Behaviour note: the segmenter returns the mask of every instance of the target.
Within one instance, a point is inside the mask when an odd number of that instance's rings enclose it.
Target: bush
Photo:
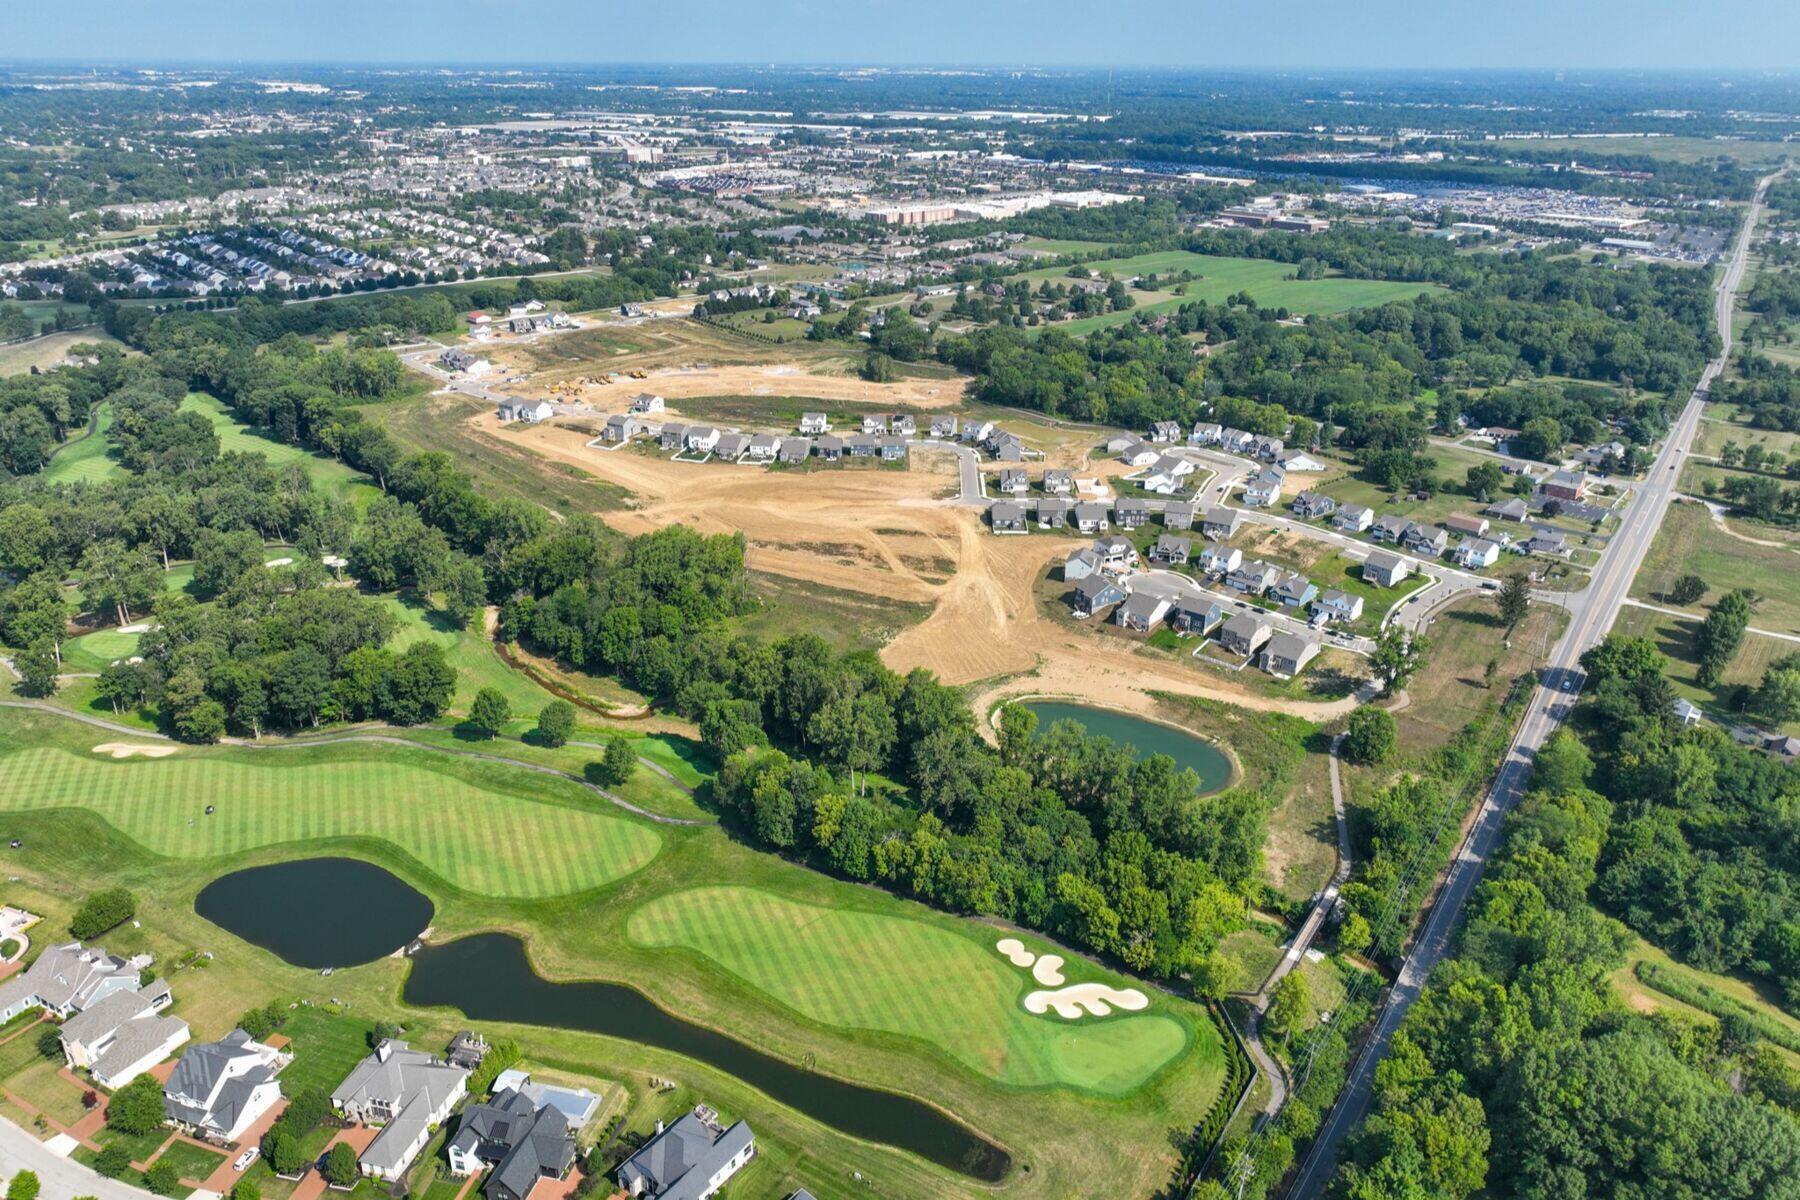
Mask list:
[[[36,1045],[39,1055],[48,1060],[61,1061],[64,1057],[60,1034],[60,1027],[48,1023],[37,1036]]]
[[[1397,739],[1396,723],[1392,715],[1383,709],[1366,706],[1352,711],[1342,749],[1343,755],[1349,761],[1363,765],[1374,765],[1385,761],[1393,752]]]
[[[120,925],[135,916],[137,905],[135,895],[125,888],[113,888],[92,894],[83,903],[71,920],[70,931],[77,938],[85,941],[96,937]]]
[[[263,1006],[246,1011],[240,1018],[237,1026],[254,1039],[260,1041],[266,1039],[284,1024],[288,1015],[287,1005],[279,1000],[274,1000]]]
[[[119,1145],[114,1144],[103,1147],[97,1156],[93,1165],[96,1172],[108,1178],[118,1178],[131,1168],[131,1160],[129,1152]]]
[[[492,1044],[479,1066],[472,1072],[467,1084],[468,1093],[475,1096],[481,1096],[487,1093],[500,1073],[516,1064],[521,1059],[521,1052],[516,1042],[509,1039]]]
[[[536,732],[543,744],[553,747],[560,747],[566,744],[574,730],[576,717],[575,707],[566,700],[553,700],[544,707],[539,714]]]
[[[144,1174],[145,1186],[152,1192],[158,1195],[167,1196],[173,1195],[182,1188],[179,1172],[175,1165],[166,1159],[158,1159]]]
[[[9,959],[19,951],[21,945],[16,939],[8,938],[0,942],[0,958]]]
[[[261,1145],[263,1156],[272,1170],[279,1175],[293,1175],[299,1173],[307,1164],[296,1137],[287,1130],[282,1128],[279,1120],[263,1137]]]
[[[231,1200],[260,1200],[261,1195],[259,1187],[251,1179],[240,1179],[235,1184],[230,1193]]]
[[[359,1177],[357,1154],[347,1143],[339,1142],[331,1147],[325,1156],[322,1169],[323,1175],[329,1183],[342,1187],[353,1186]]]
[[[41,1188],[39,1177],[31,1170],[22,1170],[9,1182],[5,1195],[7,1200],[36,1200]]]
[[[108,1107],[106,1122],[108,1127],[127,1134],[140,1135],[148,1134],[161,1126],[165,1115],[161,1085],[151,1076],[146,1073],[114,1092]]]

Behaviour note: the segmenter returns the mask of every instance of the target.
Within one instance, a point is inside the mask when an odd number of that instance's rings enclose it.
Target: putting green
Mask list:
[[[354,836],[386,840],[463,890],[496,897],[537,898],[581,892],[630,874],[654,858],[662,842],[656,831],[621,815],[543,802],[478,785],[452,770],[435,770],[387,751],[379,759],[330,749],[270,752],[253,761],[246,751],[183,749],[170,758],[113,760],[33,746],[0,756],[0,810],[87,808],[153,852],[175,857],[207,859],[275,845]]]
[[[1064,1085],[1107,1095],[1128,1095],[1184,1051],[1190,1025],[1165,1011],[1074,1021],[1025,1013],[1020,999],[1038,985],[987,945],[928,921],[807,905],[754,888],[706,887],[661,896],[636,909],[627,920],[627,935],[639,945],[695,950],[772,997],[820,1023],[922,1039],[986,1076],[1016,1086]],[[1069,963],[1070,976],[1121,983],[1080,960]],[[1209,1026],[1197,1036],[1216,1039]]]

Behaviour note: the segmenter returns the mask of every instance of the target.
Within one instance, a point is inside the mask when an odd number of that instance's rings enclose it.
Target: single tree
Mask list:
[[[504,694],[494,687],[484,687],[477,692],[472,703],[468,723],[492,738],[503,731],[511,716],[510,706]]]
[[[357,1153],[346,1143],[338,1142],[328,1150],[323,1161],[322,1172],[327,1182],[342,1187],[348,1187],[354,1185],[359,1176]]]
[[[109,1143],[102,1148],[94,1160],[94,1168],[97,1173],[108,1178],[119,1178],[131,1169],[132,1163],[130,1152],[122,1145],[115,1143]]]
[[[1295,971],[1284,976],[1271,991],[1269,1003],[1264,1015],[1264,1024],[1276,1036],[1286,1038],[1299,1031],[1301,1025],[1311,1014],[1311,1002],[1310,989],[1303,975]]]
[[[161,1126],[165,1116],[161,1086],[151,1075],[143,1074],[113,1093],[108,1106],[106,1121],[108,1127],[125,1134],[142,1136],[153,1132]]]
[[[1382,682],[1382,694],[1389,695],[1403,688],[1422,666],[1429,644],[1428,639],[1411,634],[1396,623],[1388,626],[1379,633],[1370,661]]]
[[[628,738],[621,736],[614,736],[608,740],[606,750],[600,764],[602,779],[611,786],[620,786],[629,780],[637,765],[637,758]]]
[[[1521,623],[1528,614],[1530,601],[1530,584],[1524,573],[1514,573],[1507,576],[1495,597],[1499,616],[1509,633]]]
[[[1397,740],[1396,723],[1390,712],[1370,705],[1352,710],[1342,748],[1343,757],[1352,762],[1364,765],[1374,765],[1386,761],[1393,751]]]
[[[1706,595],[1707,587],[1702,577],[1690,573],[1678,577],[1671,586],[1668,593],[1668,598],[1672,603],[1683,606],[1690,606],[1701,600]]]
[[[566,744],[574,730],[576,718],[576,709],[570,702],[558,699],[550,702],[540,711],[536,729],[537,736],[544,744],[553,747],[560,747]]]
[[[9,1181],[5,1195],[7,1200],[36,1200],[41,1187],[38,1175],[31,1170],[21,1170]]]
[[[181,1189],[181,1179],[179,1170],[173,1162],[166,1158],[159,1158],[144,1174],[144,1182],[147,1189],[157,1195],[164,1196],[171,1196]]]

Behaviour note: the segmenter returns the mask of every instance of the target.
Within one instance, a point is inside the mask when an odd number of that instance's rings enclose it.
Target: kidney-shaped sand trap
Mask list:
[[[161,758],[175,754],[178,748],[173,745],[152,744],[148,745],[112,742],[93,746],[92,753],[105,754],[115,759],[125,759],[134,757]]]
[[[1129,1011],[1140,1011],[1148,1006],[1148,998],[1138,989],[1119,989],[1100,983],[1083,983],[1062,987],[1065,978],[1061,969],[1065,961],[1060,955],[1048,954],[1039,957],[1025,947],[1019,939],[1009,937],[996,942],[996,949],[1016,967],[1031,969],[1034,980],[1043,987],[1059,989],[1054,991],[1033,991],[1024,998],[1022,1006],[1035,1015],[1042,1015],[1052,1010],[1065,1019],[1075,1020],[1084,1015],[1107,1016],[1116,1008]]]

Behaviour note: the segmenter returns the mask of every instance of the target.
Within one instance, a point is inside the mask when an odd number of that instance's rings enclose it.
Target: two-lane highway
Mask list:
[[[1530,778],[1532,757],[1564,721],[1583,680],[1578,659],[1609,631],[1668,509],[1712,383],[1724,369],[1732,346],[1731,319],[1746,267],[1749,247],[1771,176],[1761,181],[1745,216],[1734,251],[1716,287],[1715,313],[1723,344],[1719,355],[1708,363],[1693,394],[1674,423],[1658,457],[1621,516],[1620,528],[1594,571],[1589,588],[1566,599],[1571,615],[1568,629],[1552,650],[1542,685],[1534,692],[1517,734],[1404,964],[1336,1105],[1328,1115],[1288,1195],[1305,1200],[1323,1195],[1334,1172],[1343,1139],[1360,1122],[1370,1103],[1374,1071],[1430,972],[1446,955],[1462,911],[1500,837],[1506,815],[1519,800]]]

